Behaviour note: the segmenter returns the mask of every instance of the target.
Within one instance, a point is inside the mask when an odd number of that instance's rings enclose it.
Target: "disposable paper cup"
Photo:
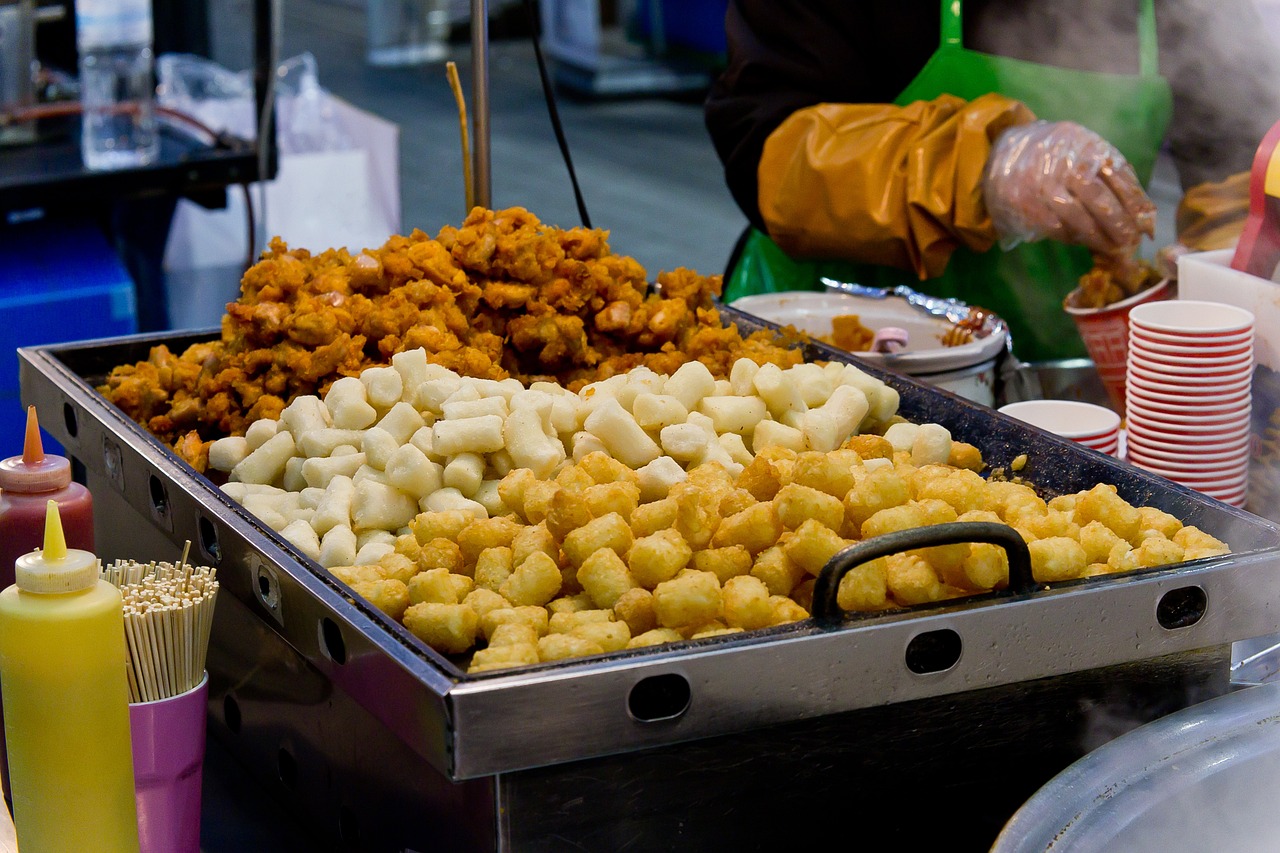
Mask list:
[[[1128,432],[1130,440],[1140,446],[1149,441],[1161,441],[1181,447],[1204,447],[1208,453],[1220,450],[1233,449],[1247,442],[1251,434],[1247,427],[1223,433],[1188,430],[1180,431],[1143,422],[1129,421]]]
[[[1163,342],[1150,340],[1138,330],[1130,328],[1129,347],[1131,353],[1140,351],[1155,356],[1190,356],[1201,355],[1205,357],[1222,358],[1251,352],[1253,348],[1252,336],[1238,342],[1223,344],[1204,344]]]
[[[1247,456],[1227,463],[1182,466],[1150,460],[1139,455],[1131,458],[1131,463],[1174,479],[1209,480],[1217,479],[1225,486],[1237,487],[1246,475],[1249,461]]]
[[[1253,365],[1254,359],[1252,348],[1243,353],[1219,357],[1194,355],[1175,356],[1151,353],[1131,347],[1129,354],[1129,363],[1142,365],[1158,371],[1191,372],[1211,369],[1216,372],[1232,369],[1243,370]]]
[[[1031,400],[1004,405],[997,411],[1058,435],[1078,440],[1118,434],[1121,418],[1116,412],[1106,407],[1078,401],[1060,400]]]
[[[1154,395],[1133,386],[1129,394],[1129,403],[1146,410],[1175,415],[1184,415],[1199,414],[1213,417],[1234,414],[1247,411],[1251,408],[1251,395],[1247,394],[1240,396],[1233,400],[1206,402],[1187,402],[1187,398],[1178,398],[1171,395]]]
[[[1150,424],[1131,419],[1128,424],[1129,433],[1133,438],[1178,441],[1191,444],[1208,443],[1226,443],[1246,440],[1250,434],[1249,425],[1245,424],[1238,428],[1225,430],[1218,426],[1208,427],[1156,424]]]
[[[1181,436],[1172,439],[1166,436],[1145,435],[1139,432],[1128,429],[1126,439],[1130,453],[1140,452],[1144,449],[1155,449],[1171,453],[1194,453],[1199,452],[1210,454],[1241,451],[1247,452],[1251,442],[1251,435],[1247,432],[1241,436],[1223,440],[1211,440]]]
[[[1154,398],[1172,397],[1174,402],[1184,402],[1188,405],[1245,399],[1251,395],[1251,381],[1243,381],[1234,384],[1238,386],[1221,391],[1207,386],[1196,388],[1179,386],[1164,382],[1149,380],[1135,374],[1128,377],[1128,384],[1134,389],[1134,393],[1146,396],[1161,395]]]
[[[1218,346],[1232,346],[1253,341],[1255,336],[1255,327],[1250,327],[1234,334],[1216,335],[1208,339],[1201,336],[1191,336],[1181,333],[1165,333],[1130,325],[1130,339],[1139,338],[1143,340],[1157,343],[1182,346],[1193,345]]]
[[[1232,337],[1254,327],[1254,315],[1247,310],[1223,303],[1197,300],[1170,300],[1158,302],[1147,302],[1134,306],[1130,314],[1130,322],[1136,328],[1164,334],[1179,335],[1197,338]]]
[[[1252,369],[1219,372],[1210,370],[1205,371],[1197,370],[1193,372],[1161,372],[1150,369],[1140,364],[1130,363],[1128,367],[1128,375],[1153,383],[1162,383],[1188,389],[1211,393],[1233,392],[1250,386],[1252,379]]]
[[[1246,444],[1238,448],[1212,453],[1203,453],[1198,450],[1186,449],[1179,451],[1172,451],[1150,446],[1129,447],[1129,455],[1133,458],[1139,458],[1157,465],[1221,464],[1234,462],[1242,458],[1248,459],[1250,447]]]
[[[141,853],[199,853],[202,786],[202,769],[205,747],[208,679],[207,673],[197,687],[171,698],[129,705]]]
[[[1232,427],[1248,422],[1252,408],[1247,404],[1236,409],[1218,413],[1198,412],[1175,412],[1144,407],[1131,400],[1129,408],[1129,419],[1135,418],[1153,425],[1160,424],[1183,426],[1207,426]]]
[[[1075,307],[1080,299],[1080,289],[1073,290],[1064,301],[1064,310],[1072,317],[1112,404],[1119,411],[1124,411],[1125,387],[1125,367],[1127,362],[1130,313],[1135,307],[1171,299],[1174,291],[1170,281],[1166,279],[1128,299],[1100,309]]]

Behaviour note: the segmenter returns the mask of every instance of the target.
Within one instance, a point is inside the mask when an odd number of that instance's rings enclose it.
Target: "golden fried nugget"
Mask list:
[[[766,627],[772,624],[773,610],[769,602],[770,593],[768,588],[760,579],[747,575],[730,578],[722,587],[724,618],[728,626],[749,630]]]
[[[469,674],[535,664],[540,662],[536,641],[525,643],[505,643],[501,645],[493,645],[476,651],[467,670]]]
[[[560,594],[563,581],[560,569],[556,562],[544,553],[536,552],[514,568],[509,577],[500,586],[499,593],[514,605],[545,605]]]
[[[1184,549],[1175,542],[1160,535],[1144,538],[1134,550],[1134,557],[1139,567],[1153,567],[1182,562],[1185,554]]]
[[[505,645],[526,644],[535,646],[539,635],[533,626],[527,623],[509,622],[498,625],[489,637],[488,642],[490,647]]]
[[[888,600],[888,570],[886,560],[881,558],[855,566],[841,578],[837,591],[837,602],[842,609],[849,612],[876,611],[884,608]]]
[[[394,579],[383,579],[370,581],[355,581],[350,584],[353,591],[393,619],[400,620],[410,604],[410,595],[404,582]]]
[[[1075,521],[1082,525],[1095,520],[1100,521],[1112,530],[1121,538],[1132,544],[1137,543],[1141,529],[1142,516],[1138,510],[1119,497],[1114,486],[1098,484],[1080,496],[1074,513]]]
[[[674,526],[677,519],[678,505],[675,499],[669,497],[638,506],[633,512],[630,520],[630,524],[635,536],[639,537],[649,535]]]
[[[743,545],[732,545],[727,547],[708,549],[696,552],[692,556],[691,567],[699,571],[704,571],[714,573],[722,584],[734,577],[750,574],[753,564],[752,554]]]
[[[418,550],[417,563],[419,570],[426,571],[431,569],[442,568],[455,573],[463,573],[466,569],[466,564],[461,550],[456,542],[451,539],[438,537],[430,540],[420,546]]]
[[[416,516],[409,526],[420,545],[438,538],[442,538],[451,541],[456,539],[461,530],[477,519],[471,514],[461,510],[450,510],[441,512],[424,512]]]
[[[946,591],[934,569],[924,560],[918,556],[907,554],[895,554],[885,558],[886,582],[889,592],[896,603],[907,606],[943,600]]]
[[[791,484],[815,489],[840,500],[856,485],[856,478],[853,472],[851,461],[842,457],[841,451],[822,453],[810,451],[798,454],[791,475]],[[862,460],[855,455],[856,460],[859,464]]]
[[[620,651],[626,648],[631,638],[631,632],[628,625],[625,621],[598,621],[581,623],[570,630],[569,635],[598,645],[606,652]]]
[[[679,631],[669,628],[656,628],[634,636],[628,643],[627,648],[642,648],[683,641],[685,637]]]
[[[979,474],[986,466],[979,448],[964,442],[957,441],[953,439],[948,464],[956,468],[965,469]]]
[[[1033,577],[1040,582],[1049,582],[1065,580],[1081,577],[1089,562],[1083,547],[1077,541],[1064,537],[1051,537],[1027,543],[1031,556]]]
[[[587,593],[579,592],[572,595],[563,595],[547,603],[547,609],[552,618],[559,613],[569,613],[592,609],[596,606]]]
[[[615,512],[629,521],[632,514],[639,504],[640,490],[637,484],[623,481],[597,484],[587,487],[583,493],[589,511],[592,517],[599,517]]]
[[[501,593],[501,589],[512,573],[512,550],[507,547],[488,548],[481,552],[476,561],[474,568],[474,579],[477,587]]]
[[[615,618],[614,610],[604,609],[587,609],[583,610],[555,613],[551,615],[548,627],[548,633],[568,633],[579,626],[594,622],[612,622]]]
[[[540,636],[545,635],[548,629],[549,615],[544,607],[536,606],[515,606],[504,608],[499,608],[488,611],[479,617],[479,630],[487,640],[500,625],[508,623],[517,623],[531,626]]]
[[[635,637],[657,628],[657,620],[653,605],[653,597],[650,591],[638,587],[627,591],[615,601],[613,611],[617,618],[628,625],[631,635]]]
[[[455,604],[461,600],[458,587],[451,581],[451,573],[446,569],[438,568],[422,572],[412,577],[407,585],[410,602],[414,604],[425,602]]]
[[[910,498],[909,484],[892,468],[882,467],[867,472],[843,498],[846,517],[845,532],[862,537],[862,528],[866,521],[880,511],[905,504]]]
[[[712,547],[718,548],[735,545],[741,545],[754,555],[774,545],[783,532],[783,528],[774,509],[773,502],[760,502],[722,521],[711,540]]]
[[[772,502],[779,521],[786,529],[796,529],[807,520],[813,519],[837,533],[842,529],[845,517],[845,509],[840,499],[827,492],[793,482],[783,487],[777,494]]]
[[[793,590],[808,574],[806,570],[791,560],[786,554],[784,546],[780,544],[765,550],[756,556],[750,574],[765,583],[771,594],[785,596],[790,595]]]
[[[480,618],[472,608],[464,604],[448,604],[424,602],[409,606],[403,613],[403,623],[410,632],[436,650],[446,654],[457,654],[469,650],[476,641]]]
[[[538,653],[540,661],[547,662],[602,654],[606,651],[600,644],[592,640],[571,634],[554,634],[541,637],[538,642]]]
[[[624,519],[618,513],[612,513],[593,520],[568,534],[563,541],[562,549],[570,564],[580,568],[588,558],[600,550],[609,549],[620,557],[626,554],[634,541],[634,535]]]
[[[511,546],[513,554],[512,560],[513,566],[518,566],[534,553],[543,553],[555,560],[559,558],[559,547],[555,538],[547,528],[545,522],[536,525],[522,527],[515,535],[512,540]]]
[[[672,628],[702,624],[721,616],[723,604],[719,581],[714,574],[692,570],[686,570],[675,578],[659,584],[653,592],[654,611],[660,626]]]
[[[607,547],[600,547],[590,554],[577,570],[577,580],[599,608],[612,608],[623,594],[637,585],[626,564],[616,551]]]
[[[782,546],[787,556],[793,563],[812,575],[817,576],[830,559],[851,544],[829,528],[817,521],[812,519],[803,523],[789,540]]]
[[[545,522],[547,528],[557,540],[562,540],[572,532],[587,525],[592,519],[593,515],[583,494],[563,488],[557,488],[548,504]]]
[[[669,580],[688,564],[694,552],[675,529],[669,529],[635,539],[626,556],[626,560],[632,577],[639,586],[651,590],[663,581]]]

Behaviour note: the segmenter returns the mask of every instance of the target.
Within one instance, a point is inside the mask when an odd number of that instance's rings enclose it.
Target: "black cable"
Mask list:
[[[542,87],[554,133],[571,180],[578,211],[584,227],[591,228],[591,223],[572,162],[568,146],[558,112],[551,84],[539,43],[539,24],[532,0],[524,0],[524,4],[529,20],[530,30]]]
[[[256,261],[256,244],[257,230],[250,186],[248,183],[240,183],[240,187],[243,194],[246,211],[247,243],[247,252],[245,266],[246,270],[253,266]],[[265,195],[265,182],[263,191]]]

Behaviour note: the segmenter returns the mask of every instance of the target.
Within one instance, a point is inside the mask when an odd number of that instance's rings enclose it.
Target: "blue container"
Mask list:
[[[21,454],[26,417],[19,398],[18,362],[15,350],[20,347],[68,342],[136,333],[138,329],[134,282],[99,228],[88,222],[53,220],[0,227],[0,450],[0,458]],[[61,449],[45,432],[45,451],[59,453]]]

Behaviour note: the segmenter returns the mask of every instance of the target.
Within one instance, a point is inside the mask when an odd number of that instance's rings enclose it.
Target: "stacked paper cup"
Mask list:
[[[1000,412],[1109,455],[1118,456],[1121,417],[1109,408],[1084,402],[1060,400],[1033,400],[1008,404],[1000,408]]]
[[[1213,302],[1187,300],[1152,303],[1135,307],[1130,316],[1129,354],[1126,373],[1128,458],[1131,463],[1233,505],[1243,506],[1247,497],[1250,450],[1251,389],[1254,364],[1254,317],[1248,310]]]

